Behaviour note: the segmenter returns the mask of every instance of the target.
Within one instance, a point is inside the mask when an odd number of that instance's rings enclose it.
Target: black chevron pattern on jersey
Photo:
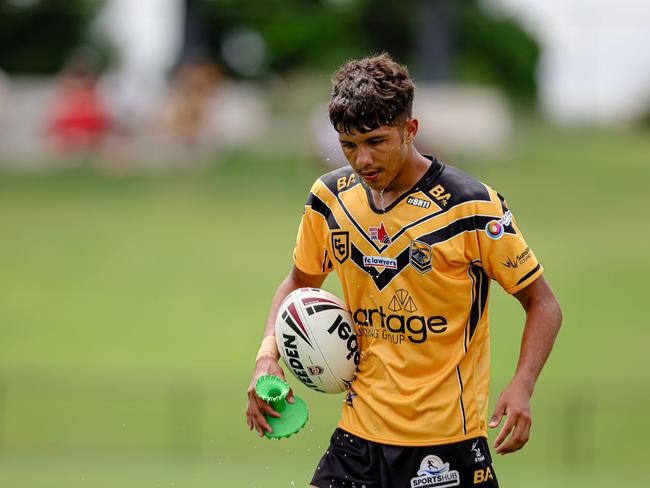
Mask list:
[[[499,217],[479,215],[473,215],[453,221],[447,226],[436,230],[430,233],[421,236],[417,239],[432,245],[445,241],[463,232],[478,230],[484,230],[487,224]],[[512,234],[517,234],[512,224],[505,226],[504,232]]]
[[[403,269],[407,267],[410,261],[409,257],[410,247],[405,248],[396,258],[397,263],[397,269],[390,269],[386,268],[380,272],[376,269],[377,268],[364,266],[363,260],[364,254],[352,243],[351,250],[351,258],[354,263],[371,277],[377,287],[380,291],[384,289]]]
[[[310,206],[312,210],[322,215],[326,219],[327,223],[329,229],[340,229],[340,226],[336,220],[330,208],[317,196],[313,193],[310,193],[305,206]]]
[[[478,216],[474,215],[454,221],[447,226],[431,233],[420,236],[417,240],[433,245],[446,241],[464,232],[479,230],[484,230],[486,225],[497,217],[491,216]],[[381,273],[376,268],[364,266],[363,260],[364,254],[352,242],[351,247],[351,259],[356,265],[372,278],[377,288],[381,291],[405,268],[410,264],[410,245],[401,251],[396,258],[398,268],[392,269],[385,268]],[[489,282],[486,276],[479,275],[478,270],[475,275],[476,279],[482,285],[477,288],[477,303],[481,297],[480,303],[485,304],[487,295],[487,289],[485,283]],[[505,231],[514,235],[515,231],[511,224],[505,227]],[[477,316],[476,324],[483,311],[482,304]],[[470,338],[474,331],[470,328]],[[480,272],[484,273],[481,267]]]

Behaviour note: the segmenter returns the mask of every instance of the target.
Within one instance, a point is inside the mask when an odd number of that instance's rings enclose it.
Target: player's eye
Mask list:
[[[343,148],[349,150],[354,149],[355,145],[354,143],[346,142],[342,142],[341,144]]]

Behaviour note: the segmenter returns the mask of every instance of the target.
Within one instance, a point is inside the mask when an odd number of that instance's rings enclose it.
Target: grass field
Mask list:
[[[280,442],[256,439],[244,423],[245,392],[271,294],[290,266],[291,251],[307,190],[320,170],[295,156],[233,154],[208,169],[175,174],[138,174],[118,179],[87,170],[26,174],[0,172],[0,487],[109,487],[305,486],[338,417],[340,397],[322,396],[295,386],[310,406],[310,424],[298,435]],[[565,321],[557,346],[535,392],[533,438],[523,452],[494,461],[503,487],[606,487],[625,480],[630,486],[646,486],[650,480],[646,470],[650,426],[645,417],[650,407],[649,356],[646,351],[650,336],[645,308],[649,262],[650,229],[644,224],[650,205],[650,138],[647,133],[562,131],[535,124],[522,125],[515,145],[509,153],[482,160],[450,160],[503,192],[564,307]],[[516,302],[493,285],[492,292],[493,399],[508,380],[515,363],[523,316]],[[336,279],[330,278],[325,287],[338,291]]]

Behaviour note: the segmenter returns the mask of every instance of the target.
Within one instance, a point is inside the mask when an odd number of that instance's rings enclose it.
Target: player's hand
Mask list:
[[[521,449],[527,442],[529,438],[530,429],[532,424],[530,402],[531,393],[525,386],[520,385],[513,381],[508,386],[501,394],[497,401],[494,412],[489,421],[489,428],[497,428],[505,414],[506,420],[495,440],[493,446],[498,454],[507,454]]]
[[[277,360],[270,356],[264,356],[259,358],[256,363],[256,367],[247,391],[248,400],[246,414],[247,423],[251,431],[254,427],[261,437],[267,432],[272,432],[272,429],[266,420],[265,415],[273,417],[279,418],[282,416],[256,394],[255,387],[257,381],[260,376],[267,375],[274,375],[280,377],[284,382],[285,378],[284,373]],[[290,403],[294,403],[292,390],[290,390],[286,400]]]

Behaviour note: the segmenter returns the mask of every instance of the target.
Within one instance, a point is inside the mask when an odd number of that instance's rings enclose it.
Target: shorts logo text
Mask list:
[[[451,470],[449,463],[442,462],[442,459],[434,455],[428,455],[421,461],[420,468],[417,472],[417,477],[412,478],[410,484],[412,488],[440,488],[451,487],[460,485],[460,476],[458,470]]]
[[[483,462],[485,461],[485,457],[482,452],[479,445],[479,441],[478,439],[473,442],[471,450],[473,452],[474,456],[474,462],[477,463]]]
[[[474,471],[474,475],[473,484],[480,484],[494,479],[492,472],[490,467],[483,469],[479,469]]]

